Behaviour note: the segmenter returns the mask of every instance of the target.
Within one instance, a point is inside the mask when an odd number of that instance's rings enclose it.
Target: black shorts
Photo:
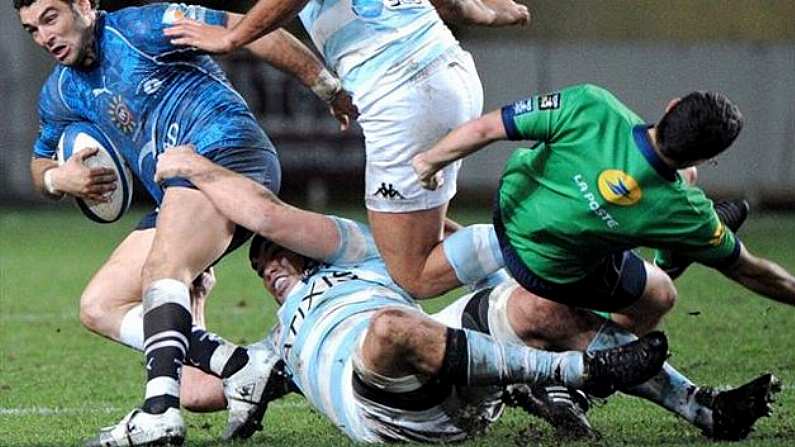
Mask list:
[[[647,276],[643,260],[630,250],[607,255],[593,271],[584,278],[571,283],[560,284],[546,280],[530,270],[517,254],[506,235],[497,198],[495,202],[493,222],[506,267],[517,282],[525,289],[544,298],[563,304],[602,311],[612,312],[623,309],[635,303],[641,296],[646,286]]]
[[[279,191],[281,182],[281,169],[277,154],[271,150],[259,148],[228,148],[209,152],[204,156],[216,164],[246,177],[264,186],[276,195]],[[226,250],[213,264],[217,263],[221,259],[241,246],[254,234],[250,230],[237,225],[232,239]],[[155,227],[159,208],[155,208],[144,216],[135,227],[136,230],[143,230]],[[163,182],[163,187],[178,186],[197,189],[188,179],[175,177]]]

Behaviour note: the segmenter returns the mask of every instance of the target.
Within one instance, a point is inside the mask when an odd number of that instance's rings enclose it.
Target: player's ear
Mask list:
[[[75,5],[79,12],[84,16],[90,13],[94,8],[92,2],[92,0],[75,0]]]

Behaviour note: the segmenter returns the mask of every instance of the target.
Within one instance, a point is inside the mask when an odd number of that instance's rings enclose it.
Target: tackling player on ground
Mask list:
[[[158,205],[119,246],[91,280],[81,298],[81,321],[91,330],[146,352],[147,381],[144,405],[122,421],[140,426],[167,426],[168,430],[155,436],[178,441],[186,431],[179,412],[179,380],[181,366],[195,344],[191,338],[205,338],[201,332],[192,331],[188,286],[202,271],[245,241],[250,233],[219,214],[212,204],[185,179],[172,179],[160,185],[153,180],[157,156],[167,147],[188,142],[212,162],[227,167],[278,193],[281,173],[275,149],[238,93],[234,91],[215,61],[193,49],[174,47],[161,31],[182,17],[219,26],[233,26],[240,17],[195,6],[160,4],[108,13],[97,11],[89,0],[14,0],[23,27],[58,63],[42,90],[39,102],[41,128],[35,144],[31,169],[35,187],[48,197],[68,195],[100,201],[114,187],[115,177],[105,168],[86,168],[81,162],[94,152],[79,153],[59,168],[54,158],[58,139],[65,127],[74,122],[91,122],[112,142]],[[280,30],[250,44],[249,50],[296,75],[307,85],[315,85],[324,67],[298,40]],[[248,359],[244,351],[228,350],[214,359],[207,355],[196,355],[205,369],[227,378],[242,370]],[[114,446],[117,440],[106,440],[104,431],[95,442]],[[137,445],[159,440],[145,437],[129,441]],[[339,118],[354,109],[337,107]],[[340,94],[333,99],[344,102],[346,95]],[[143,310],[134,308],[143,300]]]
[[[163,154],[157,173],[159,177],[182,176],[191,179],[228,218],[270,239],[256,238],[249,253],[253,268],[262,276],[265,288],[283,305],[278,314],[283,329],[278,350],[292,372],[299,375],[300,387],[322,412],[341,425],[341,408],[327,405],[351,389],[347,370],[348,354],[353,355],[353,367],[363,384],[356,398],[376,399],[390,418],[376,418],[379,432],[391,424],[393,438],[417,441],[418,416],[411,404],[427,404],[440,396],[427,387],[423,393],[407,392],[406,381],[415,389],[429,381],[448,390],[460,380],[437,370],[427,378],[426,362],[414,363],[439,346],[437,342],[423,338],[433,325],[387,276],[383,260],[377,256],[368,230],[364,225],[291,207],[249,180],[206,161],[187,148],[173,148]],[[431,318],[447,326],[484,332],[501,342],[553,350],[597,351],[635,341],[633,334],[594,314],[539,298],[508,280],[496,288],[483,289],[462,298]],[[772,375],[765,375],[738,389],[717,393],[698,387],[666,363],[665,368],[649,381],[623,390],[656,403],[688,420],[715,439],[737,439],[746,436],[757,419],[769,413],[769,403],[778,383]],[[218,408],[219,386],[211,384],[200,387],[194,382],[189,391],[191,405],[204,409]],[[590,427],[579,409],[563,407],[564,413],[551,418],[554,424],[589,434]],[[450,422],[443,418],[444,425],[435,427],[436,434],[423,440],[443,440],[472,434],[458,426],[452,431],[443,428]],[[252,413],[252,422],[240,431],[251,435],[251,427],[258,427],[269,393],[265,393],[258,413]],[[342,333],[358,334],[355,325],[369,326],[360,348]],[[486,414],[494,414],[494,393],[485,393],[477,402],[488,403]],[[499,370],[502,363],[471,365],[465,369]],[[373,440],[343,424],[342,429],[354,439]],[[529,402],[521,392],[511,392],[511,398],[524,406]],[[525,329],[522,339],[515,330],[517,317]],[[330,377],[343,377],[337,386],[326,386]],[[428,420],[424,431],[428,435],[437,420]],[[373,386],[392,392],[367,392]],[[357,356],[368,359],[365,365],[355,363]],[[403,427],[395,420],[414,421]],[[527,321],[533,321],[532,332],[527,332]],[[404,378],[408,374],[420,376],[420,380]],[[466,339],[479,337],[469,330]],[[341,334],[325,337],[343,327]],[[318,349],[334,355],[317,355]],[[375,368],[375,375],[369,373],[367,366]],[[470,354],[480,348],[470,345]]]

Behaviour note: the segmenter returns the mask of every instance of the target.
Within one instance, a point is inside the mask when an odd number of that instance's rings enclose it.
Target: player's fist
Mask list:
[[[202,162],[207,160],[196,153],[193,145],[182,145],[166,149],[163,153],[158,156],[155,177],[155,181],[159,183],[169,178],[176,177],[182,177],[189,178],[197,172]]]
[[[344,132],[348,130],[352,121],[356,120],[359,116],[359,112],[357,108],[353,103],[350,95],[347,91],[343,90],[333,98],[329,104],[329,113],[336,118],[340,124],[340,130]]]
[[[443,177],[436,167],[429,163],[426,158],[424,152],[413,156],[411,163],[417,177],[422,187],[430,190],[434,190],[443,185]]]
[[[100,202],[109,202],[109,193],[116,189],[116,175],[113,169],[105,167],[89,167],[84,164],[87,159],[97,154],[98,148],[86,148],[72,155],[61,167],[51,169],[50,175],[53,185],[56,190],[78,198]]]
[[[235,49],[231,41],[228,28],[207,24],[187,19],[181,19],[174,22],[172,26],[164,29],[163,34],[169,38],[172,45],[178,46],[191,47],[210,53],[216,53],[218,54],[227,53]]]
[[[499,27],[500,26],[511,26],[515,25],[524,26],[530,22],[530,14],[527,6],[510,0],[484,0],[484,2],[495,14],[491,26]]]

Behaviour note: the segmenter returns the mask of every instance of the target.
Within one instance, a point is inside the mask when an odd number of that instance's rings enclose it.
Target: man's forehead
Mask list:
[[[30,4],[31,5],[22,6],[19,10],[20,19],[24,22],[28,21],[31,22],[37,20],[43,12],[50,8],[57,9],[63,9],[69,7],[70,3],[64,0],[37,0]]]

